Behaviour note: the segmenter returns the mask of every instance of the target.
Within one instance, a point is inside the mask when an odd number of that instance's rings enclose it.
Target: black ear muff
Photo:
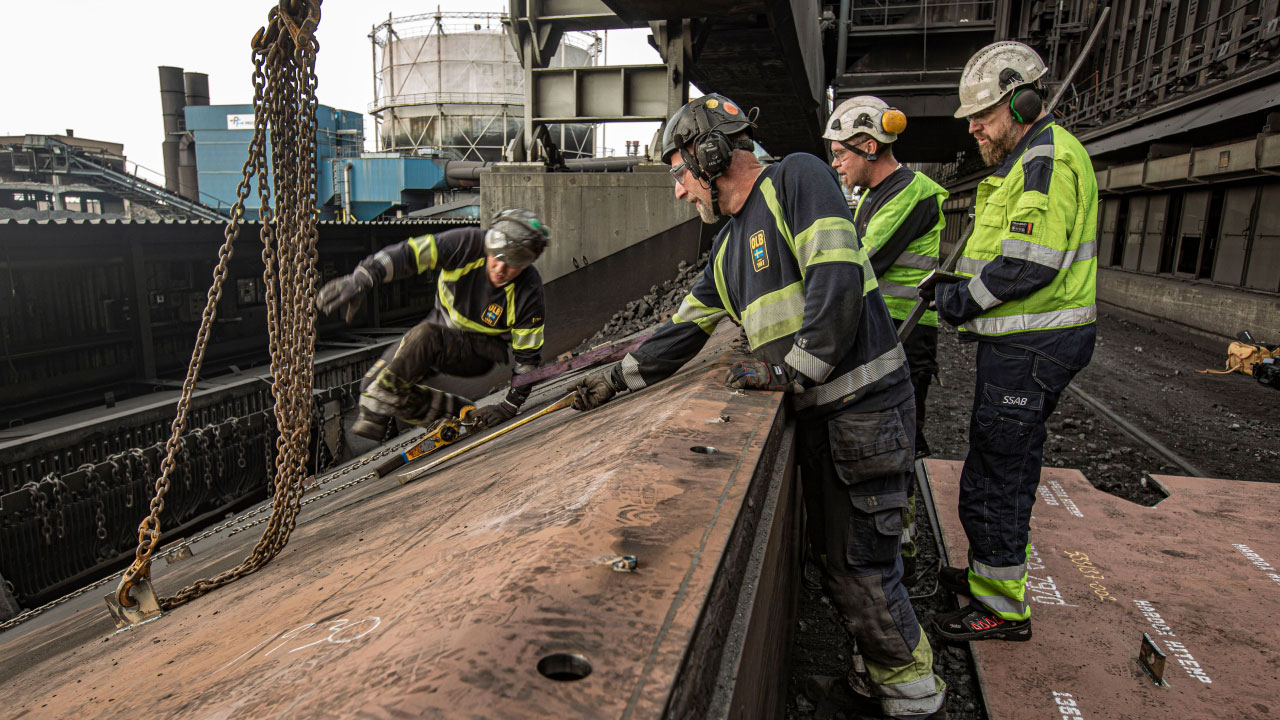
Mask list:
[[[708,177],[718,176],[728,169],[731,159],[732,150],[727,137],[721,131],[712,131],[696,144],[694,151],[702,171]]]
[[[1028,124],[1034,122],[1039,115],[1043,108],[1043,101],[1038,92],[1033,87],[1025,87],[1015,90],[1010,99],[1009,106],[1013,119],[1020,124]]]

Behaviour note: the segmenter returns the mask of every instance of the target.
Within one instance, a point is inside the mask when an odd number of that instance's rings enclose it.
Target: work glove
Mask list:
[[[785,363],[776,364],[753,360],[735,362],[729,369],[724,383],[731,388],[781,391],[795,393],[803,392],[803,387],[800,382],[797,371]]]
[[[611,377],[611,372],[601,372],[582,378],[574,388],[575,395],[572,406],[575,410],[584,411],[598,407],[614,397],[617,392]]]
[[[477,429],[482,429],[495,427],[514,417],[518,412],[518,408],[510,402],[504,400],[494,404],[479,407],[468,415],[468,419],[472,420]]]
[[[948,273],[934,272],[925,278],[917,288],[920,298],[924,300],[928,308],[932,309],[936,302],[936,294],[940,285],[948,285],[968,280],[968,278],[962,278]]]
[[[353,322],[363,301],[364,295],[374,284],[372,276],[362,267],[358,267],[353,273],[332,280],[324,285],[319,292],[316,300],[317,308],[328,316],[345,307],[345,320],[349,325]]]

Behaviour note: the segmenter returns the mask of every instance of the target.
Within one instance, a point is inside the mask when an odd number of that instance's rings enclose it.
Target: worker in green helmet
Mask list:
[[[471,226],[417,237],[387,247],[364,259],[351,274],[331,280],[317,294],[317,308],[328,314],[342,312],[349,324],[356,318],[366,292],[376,285],[409,278],[422,273],[437,272],[436,303],[428,315],[373,365],[362,382],[359,417],[352,426],[352,432],[374,440],[384,439],[393,418],[423,427],[442,417],[456,416],[471,401],[424,384],[430,376],[441,373],[465,377],[481,376],[514,360],[513,377],[536,369],[540,362],[544,333],[544,293],[540,275],[532,265],[549,243],[550,231],[532,211],[512,207],[497,214],[487,231]],[[519,388],[513,384],[502,401],[479,408],[468,416],[481,427],[495,426],[515,416],[531,391],[529,384]]]

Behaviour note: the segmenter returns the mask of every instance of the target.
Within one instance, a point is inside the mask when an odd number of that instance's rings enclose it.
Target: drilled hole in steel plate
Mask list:
[[[537,667],[539,673],[550,679],[558,681],[573,681],[580,680],[588,676],[592,671],[592,666],[586,658],[578,654],[562,653],[554,653],[543,658],[538,662]]]
[[[703,454],[714,454],[718,452],[716,448],[709,446],[694,446],[689,449],[693,452]]]

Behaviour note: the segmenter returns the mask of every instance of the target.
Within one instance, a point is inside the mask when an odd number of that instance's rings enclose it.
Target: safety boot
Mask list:
[[[361,407],[357,419],[351,426],[351,431],[359,436],[376,441],[381,441],[386,437],[392,418],[388,416],[375,413]]]
[[[947,567],[940,568],[938,575],[938,581],[941,588],[945,589],[957,594],[968,595],[971,593],[968,582],[968,568]]]
[[[954,642],[960,642],[993,639],[1013,641],[1029,641],[1032,636],[1030,620],[1008,620],[1000,617],[991,611],[976,605],[971,604],[954,612],[935,616],[933,623],[935,629],[942,638]]]

